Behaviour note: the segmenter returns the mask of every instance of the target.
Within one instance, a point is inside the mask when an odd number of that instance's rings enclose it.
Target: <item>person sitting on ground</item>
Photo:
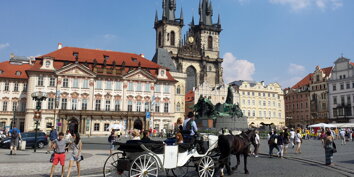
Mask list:
[[[151,142],[151,140],[149,136],[149,131],[145,130],[144,132],[143,130],[143,138],[140,140],[143,142]]]
[[[132,140],[141,140],[140,135],[140,131],[136,129],[135,128],[132,132]]]

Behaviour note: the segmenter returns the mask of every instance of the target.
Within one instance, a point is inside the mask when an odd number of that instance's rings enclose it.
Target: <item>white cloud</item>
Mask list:
[[[305,71],[305,67],[301,65],[291,63],[288,68],[288,73],[289,73],[293,75],[297,75],[301,74]]]
[[[269,0],[270,3],[277,4],[286,5],[290,6],[292,10],[297,11],[310,7],[316,7],[323,10],[329,7],[333,9],[336,9],[342,6],[343,6],[343,0]]]
[[[224,60],[222,64],[223,68],[224,79],[225,83],[228,83],[237,80],[253,80],[252,76],[255,72],[255,64],[246,60],[239,59],[235,57],[232,53],[229,52],[224,54]]]
[[[1,44],[0,42],[0,50],[3,49],[4,49],[10,46],[10,44],[8,43]]]

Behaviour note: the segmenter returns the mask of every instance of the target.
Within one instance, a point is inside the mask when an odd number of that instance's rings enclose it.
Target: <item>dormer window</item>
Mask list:
[[[3,74],[5,72],[2,70],[0,70],[0,74]]]
[[[164,76],[165,74],[165,70],[161,70],[161,76]]]
[[[49,67],[51,63],[48,59],[45,63],[45,66],[48,67]]]
[[[103,59],[107,61],[108,59],[109,61],[109,56],[105,55],[103,57],[105,58]]]
[[[20,76],[21,74],[21,72],[20,71],[16,71],[15,75]]]
[[[130,59],[134,62],[137,62],[138,61],[137,58],[132,58]]]
[[[73,52],[73,56],[76,58],[78,58],[79,53],[77,52]]]

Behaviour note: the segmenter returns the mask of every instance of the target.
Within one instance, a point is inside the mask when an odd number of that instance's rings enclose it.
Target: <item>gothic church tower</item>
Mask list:
[[[207,82],[212,87],[223,83],[222,76],[222,69],[221,64],[223,60],[219,55],[219,36],[221,32],[220,16],[218,16],[217,23],[213,23],[213,8],[211,0],[200,0],[199,5],[199,24],[196,25],[193,16],[189,29],[182,39],[181,33],[183,25],[183,14],[181,9],[181,15],[179,19],[175,19],[176,1],[174,0],[163,0],[163,13],[162,20],[159,20],[157,14],[155,19],[156,41],[156,52],[153,61],[161,65],[169,68],[173,71],[187,74],[186,87],[185,92],[192,90],[205,82]]]

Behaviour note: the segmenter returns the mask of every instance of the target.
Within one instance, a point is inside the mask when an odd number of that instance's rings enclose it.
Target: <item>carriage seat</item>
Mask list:
[[[139,146],[143,143],[145,147],[153,152],[157,154],[163,154],[164,152],[164,145],[162,141],[149,141],[133,140],[129,140],[125,143],[121,143],[117,142],[114,144],[120,146],[116,149],[118,150],[126,152],[135,153],[139,152],[143,152],[146,151]]]
[[[183,153],[192,149],[193,148],[193,144],[191,143],[181,143],[183,144],[178,144],[178,153]]]

